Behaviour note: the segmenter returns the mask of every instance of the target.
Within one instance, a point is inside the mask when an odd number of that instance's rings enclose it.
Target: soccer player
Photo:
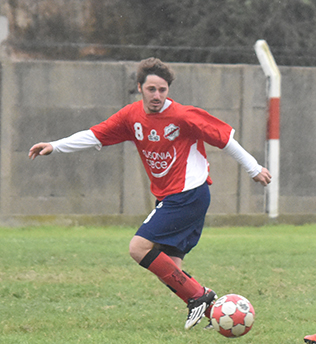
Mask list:
[[[316,344],[316,334],[312,335],[309,335],[304,337],[304,341],[309,344]]]
[[[185,329],[190,329],[199,322],[204,315],[209,316],[212,305],[217,297],[214,291],[203,286],[181,269],[183,258],[198,243],[210,201],[209,185],[213,182],[209,176],[209,167],[206,156],[204,142],[224,150],[243,166],[253,180],[265,186],[271,182],[271,176],[268,170],[258,164],[254,157],[244,150],[234,138],[234,130],[231,126],[216,118],[200,108],[182,105],[167,97],[171,83],[174,79],[174,74],[170,67],[155,58],[148,58],[140,62],[137,73],[137,85],[143,99],[124,107],[105,121],[86,130],[78,132],[69,137],[51,142],[41,142],[30,148],[29,155],[31,159],[57,152],[69,153],[92,147],[99,149],[103,146],[111,145],[130,140],[135,144],[151,183],[151,190],[157,200],[155,208],[143,223],[131,240],[129,249],[131,257],[140,265],[153,273],[179,297],[187,304],[188,314],[185,324]]]

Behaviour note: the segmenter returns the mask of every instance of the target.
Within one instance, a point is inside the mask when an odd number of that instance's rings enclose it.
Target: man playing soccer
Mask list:
[[[143,223],[130,242],[130,255],[139,264],[153,273],[188,305],[188,315],[184,329],[190,329],[199,322],[204,315],[209,316],[212,305],[217,296],[213,290],[204,287],[181,269],[183,258],[199,241],[210,200],[209,187],[211,180],[208,174],[209,169],[204,146],[204,142],[224,150],[240,163],[254,180],[265,186],[271,182],[271,176],[268,170],[258,164],[256,160],[235,141],[233,128],[201,109],[191,106],[184,106],[167,97],[174,75],[169,67],[156,58],[150,58],[140,62],[137,73],[137,82],[138,88],[143,100],[127,105],[104,122],[60,140],[48,143],[42,142],[34,145],[29,152],[30,159],[56,152],[68,153],[94,147],[99,149],[103,146],[111,145],[126,141],[134,141],[151,183],[151,190],[157,200],[156,207]]]

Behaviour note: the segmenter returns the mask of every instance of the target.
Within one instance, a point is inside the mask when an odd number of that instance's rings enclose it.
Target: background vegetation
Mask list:
[[[138,60],[151,55],[157,56],[166,61],[183,62],[240,63],[258,63],[252,47],[258,39],[266,39],[279,65],[297,65],[312,66],[316,65],[315,43],[316,39],[316,1],[310,0],[171,0],[118,0],[114,1],[84,0],[2,0],[5,4],[2,11],[10,20],[10,36],[8,44],[12,53],[24,52],[34,56],[49,58]]]
[[[223,344],[229,341],[214,331],[205,331],[206,320],[191,330],[185,332],[184,327],[187,311],[184,303],[179,299],[152,274],[139,266],[128,256],[128,243],[135,232],[134,228],[43,227],[39,228],[0,228],[0,342],[7,344],[47,344],[58,343],[159,344],[163,343],[178,344]],[[316,332],[316,306],[315,267],[316,225],[298,226],[268,226],[260,228],[205,228],[200,244],[185,259],[184,268],[203,284],[214,289],[220,296],[231,292],[243,295],[251,301],[256,311],[256,320],[252,329],[247,335],[235,340],[240,344],[277,344],[281,343],[302,344],[304,336]]]

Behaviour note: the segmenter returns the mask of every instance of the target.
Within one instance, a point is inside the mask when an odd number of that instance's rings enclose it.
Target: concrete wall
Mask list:
[[[91,126],[107,118],[123,106],[139,98],[135,86],[135,74],[136,64],[131,62],[55,62],[41,61],[13,62],[9,60],[2,62],[1,77],[1,120],[0,215],[101,214],[145,215],[151,211],[154,201],[149,191],[149,183],[134,147],[130,142],[104,148],[99,152],[92,150],[71,154],[57,154],[30,161],[27,156],[29,148],[36,142],[55,140]],[[241,65],[173,64],[177,79],[171,87],[170,96],[177,101],[201,107],[235,127],[237,140],[264,165],[266,121],[266,83],[260,66]],[[315,133],[316,125],[315,107],[316,97],[316,68],[292,68],[282,67],[281,144],[280,213],[316,213],[316,159],[315,155],[316,137]],[[265,212],[265,199],[264,188],[253,182],[234,160],[218,149],[207,146],[213,183],[211,187],[212,201],[208,214],[261,214]]]

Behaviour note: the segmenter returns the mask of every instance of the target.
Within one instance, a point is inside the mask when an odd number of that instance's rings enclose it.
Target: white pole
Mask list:
[[[8,19],[5,17],[0,15],[0,44],[7,39],[9,32],[9,26]]]
[[[281,75],[267,43],[263,40],[258,40],[254,46],[257,56],[268,82],[269,114],[267,126],[267,166],[272,175],[272,180],[268,188],[267,212],[268,212],[270,218],[276,218],[279,214],[279,178],[280,146],[280,108],[281,86]]]

